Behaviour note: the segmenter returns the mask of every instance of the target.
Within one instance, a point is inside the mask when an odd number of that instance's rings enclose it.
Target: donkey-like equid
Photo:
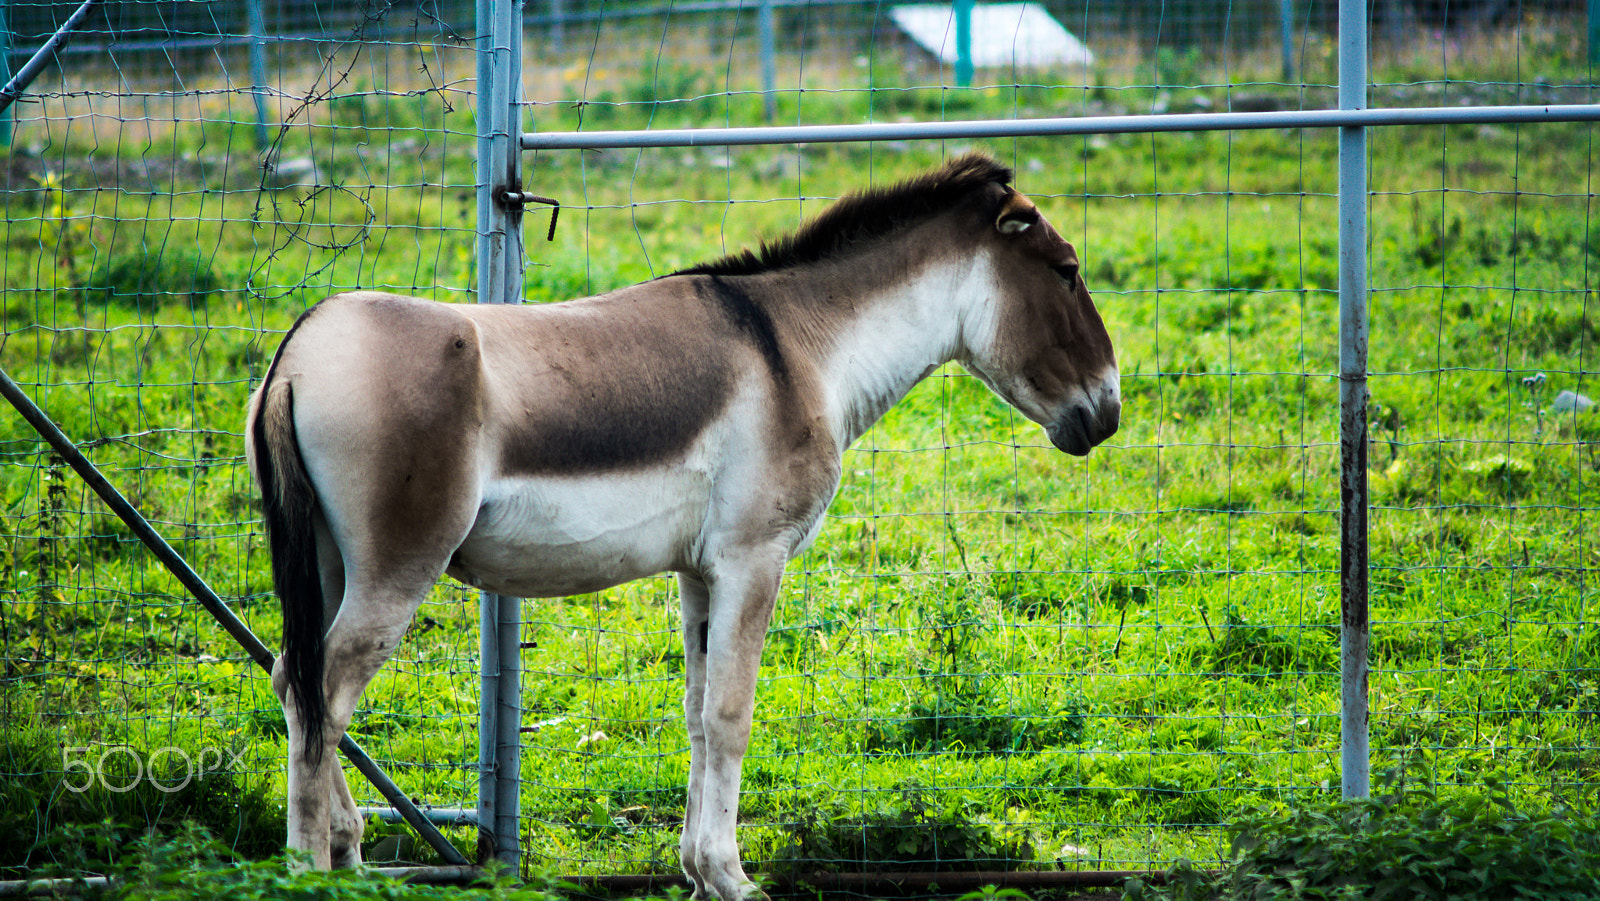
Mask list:
[[[289,846],[310,852],[315,867],[357,865],[362,824],[333,754],[366,685],[394,649],[425,595],[442,573],[495,593],[532,598],[583,594],[670,569],[678,575],[686,664],[685,708],[691,763],[680,858],[698,898],[738,899],[759,893],[741,868],[735,836],[742,760],[748,742],[760,654],[785,563],[812,543],[839,482],[842,452],[924,376],[954,359],[1046,431],[1056,448],[1081,456],[1116,431],[1122,406],[1112,344],[1079,274],[1078,257],[1027,198],[1010,187],[1011,170],[973,154],[907,182],[846,197],[787,239],[605,295],[547,306],[448,305],[370,291],[330,297],[300,318],[282,343],[247,413],[247,450],[262,492],[286,643],[271,680],[286,709],[289,743]]]

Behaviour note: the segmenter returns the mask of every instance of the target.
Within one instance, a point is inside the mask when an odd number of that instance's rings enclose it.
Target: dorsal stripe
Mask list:
[[[766,309],[751,298],[744,288],[717,275],[711,275],[699,285],[701,293],[714,303],[737,329],[751,340],[761,352],[775,381],[782,385],[788,383],[788,365],[783,355],[771,317]]]

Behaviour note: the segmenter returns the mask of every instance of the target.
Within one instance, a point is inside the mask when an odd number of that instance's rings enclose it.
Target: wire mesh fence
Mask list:
[[[1125,401],[1122,432],[1084,461],[1070,460],[957,367],[926,381],[852,450],[822,539],[790,568],[768,643],[745,785],[742,844],[755,869],[1129,868],[1221,854],[1222,824],[1250,804],[1291,805],[1338,790],[1338,552],[1335,137],[1322,131],[1283,131],[987,141],[1076,249],[1118,347]],[[282,331],[309,302],[353,286],[472,301],[472,31],[454,8],[371,8],[355,16],[287,2],[265,10],[273,55],[264,93],[249,72],[250,28],[229,23],[193,66],[145,49],[74,55],[17,106],[0,203],[6,204],[4,363],[273,645],[278,621],[239,436],[244,398]],[[1595,767],[1599,652],[1593,624],[1600,439],[1591,274],[1591,126],[1393,127],[1371,136],[1373,731],[1374,760],[1450,786],[1500,779],[1543,798],[1577,795]],[[567,3],[529,4],[524,91],[536,130],[760,124],[815,123],[1329,107],[1333,98],[1332,10],[1309,4],[1045,3],[1096,55],[1092,66],[979,68],[969,89],[876,4],[778,5],[773,89],[763,84],[757,5]],[[19,424],[6,420],[3,453],[5,779],[79,784],[82,760],[119,787],[138,763],[175,785],[172,748],[230,753],[236,840],[274,842],[270,799],[282,799],[282,723],[268,685]],[[530,864],[571,873],[674,872],[687,769],[675,587],[664,577],[585,597],[525,603],[523,844]],[[556,301],[654,277],[786,231],[845,191],[910,175],[964,146],[880,141],[869,145],[538,153],[527,159],[526,186],[566,207],[552,243],[530,226],[527,300]],[[1375,6],[1373,106],[1592,102],[1595,88],[1578,11],[1560,4],[1442,6],[1391,2]],[[476,776],[474,599],[443,585],[365,701],[355,729],[409,793],[437,806],[471,807]],[[188,795],[56,791],[43,823],[82,819],[85,799],[138,799],[118,814],[158,822]],[[36,867],[52,847],[28,845],[3,863]]]

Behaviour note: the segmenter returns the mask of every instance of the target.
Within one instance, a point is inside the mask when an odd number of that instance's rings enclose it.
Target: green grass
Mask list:
[[[1335,136],[1319,131],[991,141],[1083,259],[1085,275],[1118,345],[1125,399],[1123,431],[1083,461],[1059,456],[1040,433],[954,367],[926,381],[849,453],[829,524],[813,549],[791,565],[767,648],[743,811],[742,848],[755,869],[829,867],[1139,867],[1226,856],[1225,826],[1258,805],[1310,810],[1338,793],[1338,547]],[[1600,418],[1539,414],[1563,388],[1595,396],[1600,314],[1588,292],[1599,248],[1588,212],[1590,126],[1390,128],[1371,135],[1372,478],[1373,747],[1447,789],[1497,780],[1514,802],[1567,799],[1600,770],[1600,643],[1594,626]],[[315,126],[289,130],[284,156],[312,156],[328,187],[259,192],[244,139],[223,122],[175,127],[133,156],[191,159],[160,192],[101,189],[63,162],[98,146],[73,132],[49,138],[54,171],[3,195],[4,364],[273,647],[280,629],[240,436],[244,400],[285,327],[321,295],[360,285],[466,302],[473,279],[470,103],[434,95],[383,96],[366,87],[329,103]],[[15,418],[0,419],[0,708],[13,749],[0,765],[0,789],[21,791],[0,857],[8,873],[78,867],[127,852],[144,829],[199,818],[236,856],[256,858],[281,837],[283,723],[264,676]],[[675,591],[663,577],[587,597],[527,603],[524,839],[533,866],[561,873],[674,872],[687,762]],[[530,212],[528,300],[555,300],[639,281],[785,231],[847,189],[920,170],[957,147],[884,145],[533,155],[526,186],[564,203],[555,242],[539,242],[545,213]],[[476,601],[459,586],[441,586],[365,699],[354,730],[410,794],[437,805],[473,806],[476,787]],[[535,105],[539,129],[685,124],[759,119],[759,97],[662,103],[710,76],[678,69],[625,75],[611,102]],[[227,808],[163,793],[68,792],[65,748],[142,762],[166,747],[228,749]],[[888,84],[879,92],[784,95],[787,120],[834,121],[949,111],[952,91]],[[960,116],[1043,114],[1089,88],[954,93]],[[1104,89],[1096,102],[1147,109],[1155,89]],[[125,831],[111,849],[84,837],[106,820]]]

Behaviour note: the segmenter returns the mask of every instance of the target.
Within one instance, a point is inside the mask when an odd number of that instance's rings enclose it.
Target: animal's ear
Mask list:
[[[1001,234],[1009,236],[1019,234],[1032,226],[1037,218],[1036,214],[1034,217],[1014,216],[1000,219],[996,227]]]
[[[995,226],[1000,235],[1011,236],[1023,233],[1039,221],[1040,215],[1033,202],[1020,193],[1013,192],[1006,197],[997,217]]]

